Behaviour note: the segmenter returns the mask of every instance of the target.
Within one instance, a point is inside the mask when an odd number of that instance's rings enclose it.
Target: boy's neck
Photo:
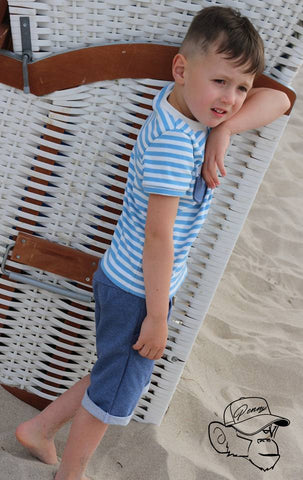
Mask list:
[[[167,99],[168,103],[180,113],[186,117],[192,120],[197,121],[196,119],[189,110],[183,99],[183,97],[180,91],[179,92],[180,86],[176,84],[175,84],[170,94]]]

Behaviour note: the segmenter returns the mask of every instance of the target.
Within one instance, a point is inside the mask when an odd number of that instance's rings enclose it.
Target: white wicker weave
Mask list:
[[[288,85],[302,60],[303,53],[300,38],[303,32],[303,7],[302,0],[135,0],[39,0],[8,0],[14,48],[15,52],[21,52],[21,44],[19,16],[30,16],[34,57],[38,58],[46,54],[103,43],[124,42],[136,43],[143,42],[178,44],[182,41],[193,15],[203,7],[211,5],[224,5],[239,9],[244,15],[248,16],[257,28],[265,44],[266,56],[266,71]]]
[[[5,248],[18,229],[25,229],[42,237],[90,253],[95,248],[106,249],[121,208],[123,194],[109,189],[112,184],[124,187],[125,172],[116,167],[127,164],[129,149],[134,142],[133,137],[143,120],[137,113],[148,114],[151,104],[150,94],[154,94],[163,81],[123,80],[97,83],[57,92],[39,98],[0,84],[0,253],[4,254]],[[155,1],[69,1],[50,0],[22,2],[9,1],[14,35],[14,46],[18,50],[17,16],[31,15],[33,45],[39,54],[104,42],[147,41],[179,43],[193,14],[203,6],[211,4],[223,4],[237,7],[252,19],[263,34],[268,60],[267,70],[288,84],[302,59],[299,18],[302,13],[299,3],[277,1],[265,2],[256,0],[213,2],[159,0]],[[285,116],[269,126],[234,137],[226,162],[228,174],[215,195],[210,214],[191,252],[188,277],[178,294],[170,323],[168,344],[162,359],[156,362],[150,390],[139,402],[134,419],[159,424],[167,408],[232,250],[287,121]],[[0,382],[27,390],[47,399],[52,399],[89,371],[95,358],[93,308],[23,284],[18,284],[4,278],[0,280],[1,307],[0,352]],[[25,266],[24,271],[30,270],[33,276],[77,290],[80,286]],[[106,206],[115,207],[116,213],[107,212]],[[100,225],[107,227],[106,233],[98,231]],[[9,260],[8,266],[18,266]],[[114,178],[118,173],[120,181]]]

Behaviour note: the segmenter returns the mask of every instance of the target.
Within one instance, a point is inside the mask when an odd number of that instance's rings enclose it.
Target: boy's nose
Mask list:
[[[225,91],[221,98],[222,102],[228,105],[233,105],[235,102],[235,95],[234,91],[230,90],[226,91]]]

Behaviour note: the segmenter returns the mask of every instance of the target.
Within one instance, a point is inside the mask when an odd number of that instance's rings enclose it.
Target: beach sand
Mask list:
[[[160,427],[133,422],[126,428],[112,427],[97,450],[87,473],[93,480],[262,480],[303,480],[303,338],[302,331],[303,293],[303,234],[302,213],[303,209],[302,172],[303,99],[299,97],[278,149],[263,182],[223,277],[168,411]],[[265,472],[245,458],[218,453],[211,445],[208,435],[208,425],[212,422],[221,422],[225,406],[241,397],[261,397],[267,400],[272,413],[290,420],[289,426],[279,428],[275,439],[280,456],[274,468]],[[52,480],[57,467],[48,466],[31,457],[15,439],[14,430],[20,422],[35,415],[36,411],[0,388],[0,480]],[[68,426],[57,435],[57,448],[60,456],[68,433]],[[297,92],[303,92],[303,69],[293,82]]]

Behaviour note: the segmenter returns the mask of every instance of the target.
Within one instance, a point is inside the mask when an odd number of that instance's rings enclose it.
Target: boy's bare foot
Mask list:
[[[30,453],[44,463],[52,465],[58,462],[55,445],[53,439],[48,439],[43,436],[40,431],[34,420],[33,419],[20,424],[17,428],[16,433],[16,437],[19,442],[26,448],[30,451]]]

